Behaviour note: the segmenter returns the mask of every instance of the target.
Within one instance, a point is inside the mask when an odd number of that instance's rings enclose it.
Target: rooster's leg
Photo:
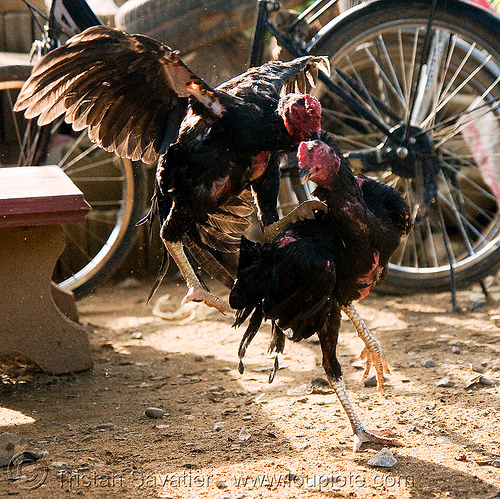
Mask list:
[[[263,228],[266,239],[271,240],[278,234],[285,230],[290,225],[296,222],[308,219],[314,219],[314,210],[321,210],[326,213],[328,210],[326,204],[318,200],[309,200],[302,203],[288,214],[278,221]]]
[[[206,303],[206,305],[217,309],[224,313],[233,312],[232,308],[227,304],[223,302],[218,298],[210,293],[204,288],[187,258],[184,251],[182,243],[178,242],[172,242],[164,241],[166,247],[169,253],[172,257],[180,271],[188,287],[188,292],[182,301],[182,305],[191,301]]]
[[[384,354],[380,345],[371,334],[361,317],[352,303],[342,307],[342,309],[350,319],[358,334],[365,344],[365,346],[360,356],[362,359],[366,359],[365,371],[361,381],[365,380],[369,374],[372,364],[375,368],[377,377],[377,389],[382,396],[384,391],[383,384],[384,372],[390,374],[389,368],[385,359]]]
[[[348,397],[342,378],[336,379],[332,377],[328,376],[329,382],[336,394],[350,422],[354,435],[354,442],[353,451],[357,452],[363,442],[373,442],[387,445],[404,446],[403,442],[395,438],[388,438],[388,435],[394,435],[393,431],[389,429],[375,430],[370,430],[366,429],[354,409]]]

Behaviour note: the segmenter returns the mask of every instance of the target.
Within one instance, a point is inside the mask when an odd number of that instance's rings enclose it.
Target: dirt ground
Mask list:
[[[372,294],[357,307],[384,349],[392,371],[383,400],[374,388],[360,384],[362,372],[357,357],[363,346],[348,321],[343,322],[338,353],[351,399],[368,428],[392,427],[407,446],[391,448],[397,463],[391,468],[375,468],[366,463],[382,446],[364,443],[360,453],[353,453],[350,426],[334,394],[312,393],[307,384],[322,373],[319,345],[314,338],[297,344],[288,343],[274,383],[267,383],[273,358],[267,354],[268,326],[256,337],[247,354],[244,375],[238,373],[237,347],[243,330],[231,329],[231,318],[203,308],[178,309],[185,285],[171,280],[159,290],[167,320],[154,315],[145,301],[151,283],[131,281],[103,288],[78,303],[81,322],[88,326],[96,366],[89,372],[59,376],[46,375],[21,364],[3,367],[0,412],[0,432],[12,432],[27,438],[30,449],[47,453],[16,480],[5,467],[0,470],[0,497],[63,498],[79,495],[91,498],[178,498],[318,498],[322,497],[451,498],[500,498],[500,384],[490,384],[500,380],[500,331],[494,322],[500,311],[500,285],[493,283],[490,302],[485,303],[479,287],[459,293],[460,313],[451,313],[449,294],[398,297]],[[155,420],[144,415],[148,406],[165,410],[164,416]],[[449,378],[451,386],[435,386],[442,378]],[[486,384],[476,381],[482,368]],[[435,367],[423,367],[428,360],[435,361]]]

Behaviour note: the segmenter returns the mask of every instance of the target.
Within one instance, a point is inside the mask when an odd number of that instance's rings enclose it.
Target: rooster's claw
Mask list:
[[[320,210],[327,213],[328,209],[326,204],[318,200],[309,200],[302,203],[288,214],[286,215],[280,220],[272,224],[267,226],[263,229],[265,237],[269,240],[271,240],[278,234],[284,231],[286,228],[294,223],[308,219],[314,219],[315,214],[315,210]]]
[[[192,301],[197,302],[202,302],[207,306],[215,308],[223,313],[234,313],[234,311],[229,305],[207,291],[202,288],[191,286],[182,301],[182,305]]]

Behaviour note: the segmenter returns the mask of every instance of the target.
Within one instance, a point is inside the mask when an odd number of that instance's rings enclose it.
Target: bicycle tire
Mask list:
[[[55,268],[53,279],[61,288],[72,291],[78,299],[85,296],[113,274],[132,248],[137,230],[135,224],[144,214],[146,206],[146,181],[144,167],[141,163],[133,163],[103,150],[92,144],[84,132],[75,133],[61,119],[43,128],[48,138],[46,144],[34,140],[29,148],[27,137],[37,137],[41,130],[33,120],[26,120],[21,113],[14,113],[12,107],[23,84],[31,72],[31,66],[5,66],[0,68],[0,166],[19,166],[51,164],[58,164],[80,189],[92,208],[83,223],[63,225],[66,247]],[[27,159],[32,157],[32,148],[45,149],[41,155],[47,157],[42,161],[33,163]]]
[[[442,67],[440,94],[436,100],[440,108],[434,122],[428,120],[427,132],[435,145],[444,140],[441,150],[442,158],[436,202],[432,202],[389,263],[389,272],[381,290],[405,294],[420,291],[444,291],[450,289],[450,265],[444,242],[446,236],[453,255],[453,270],[457,287],[466,287],[494,273],[500,267],[500,210],[498,196],[493,195],[494,185],[484,179],[484,168],[478,168],[478,154],[464,134],[469,126],[464,127],[465,111],[469,108],[469,124],[473,122],[472,112],[478,117],[479,142],[486,143],[485,130],[486,124],[500,134],[499,117],[500,86],[498,80],[500,73],[500,19],[479,8],[463,2],[452,1],[438,4],[433,25],[448,37],[446,65]],[[358,6],[333,21],[321,31],[310,47],[310,53],[329,56],[333,69],[340,69],[363,85],[388,108],[384,110],[373,101],[369,103],[390,128],[399,124],[390,113],[401,114],[413,82],[407,78],[409,74],[416,75],[418,58],[409,58],[409,50],[423,38],[429,17],[430,2],[399,0],[384,0]],[[347,107],[345,103],[321,86],[315,91],[323,106],[323,127],[334,134],[342,150],[348,152],[380,144],[384,138],[380,132]],[[401,189],[416,214],[416,200],[422,201],[422,181],[395,174],[394,164],[386,172],[365,172]],[[500,172],[498,140],[489,159],[491,165]],[[390,84],[395,88],[397,79],[403,94],[401,101],[394,97]],[[366,104],[368,93],[358,84],[358,98]],[[437,220],[440,209],[443,213],[445,231],[440,232]],[[342,85],[339,73],[334,73],[332,79]],[[463,128],[450,139],[446,131],[455,132]],[[415,67],[406,67],[413,59]],[[471,107],[471,102],[479,98],[478,103]]]

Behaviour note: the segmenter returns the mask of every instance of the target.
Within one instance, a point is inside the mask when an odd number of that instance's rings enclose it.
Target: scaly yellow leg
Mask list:
[[[188,287],[188,292],[182,301],[182,305],[191,301],[204,303],[208,306],[215,308],[224,313],[234,312],[232,308],[227,304],[223,302],[218,298],[207,291],[201,283],[186,256],[181,242],[173,242],[164,241],[166,247],[169,253],[172,257],[180,271]]]
[[[264,228],[264,235],[268,240],[272,240],[278,234],[282,232],[290,225],[296,222],[308,219],[314,219],[314,210],[321,210],[326,213],[328,209],[326,204],[318,200],[309,200],[302,203],[288,214],[278,221]]]
[[[328,376],[329,382],[336,394],[350,422],[354,435],[354,440],[353,451],[357,452],[363,442],[373,442],[387,445],[404,446],[403,442],[395,438],[388,438],[388,435],[393,435],[394,433],[392,429],[370,430],[366,429],[354,409],[350,401],[342,378],[337,380]]]

